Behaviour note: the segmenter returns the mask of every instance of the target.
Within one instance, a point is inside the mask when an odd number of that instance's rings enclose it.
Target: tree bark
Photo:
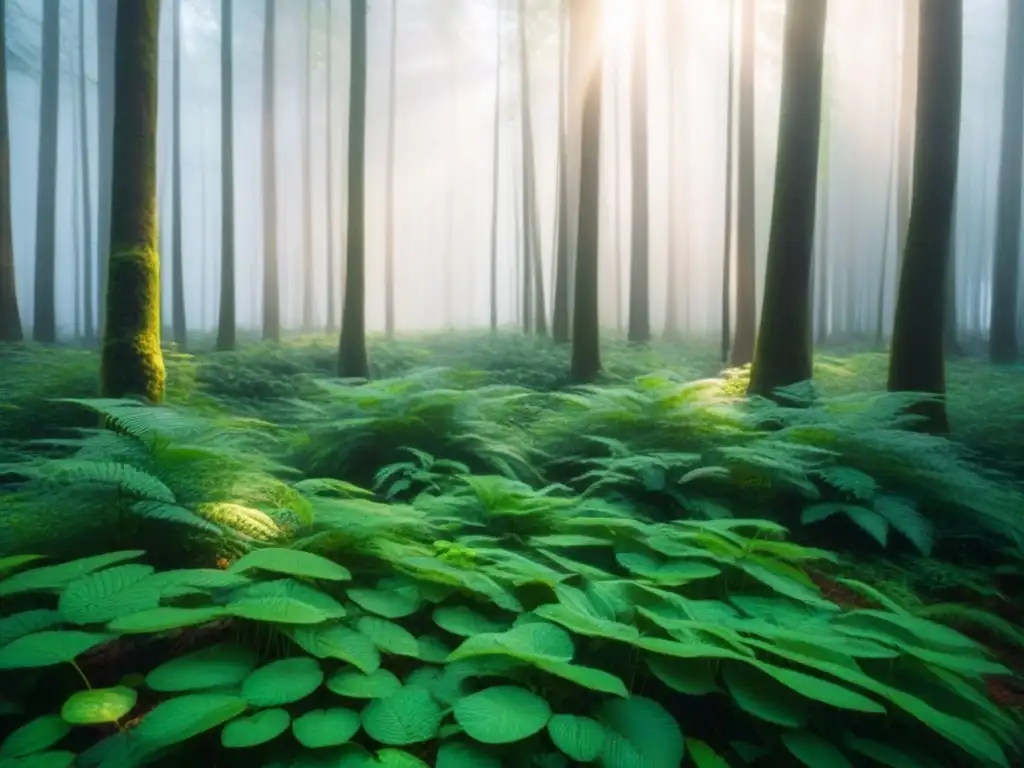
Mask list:
[[[314,328],[315,286],[315,276],[312,249],[312,205],[313,189],[311,165],[312,127],[312,101],[311,97],[313,61],[312,38],[313,25],[311,8],[313,0],[304,0],[305,14],[305,25],[304,36],[306,61],[303,93],[304,97],[303,119],[304,137],[301,148],[302,176],[305,195],[302,213],[302,315],[301,328],[304,333],[311,333]]]
[[[218,329],[216,347],[219,351],[235,349],[237,332],[235,282],[234,181],[233,142],[233,29],[233,0],[221,0],[221,179],[222,211],[220,299]]]
[[[36,213],[34,295],[32,335],[34,341],[48,343],[55,342],[57,337],[56,316],[56,216],[58,157],[60,50],[60,0],[44,0],[42,28],[42,70],[40,90],[40,111]]]
[[[348,217],[346,251],[346,274],[339,351],[339,375],[343,378],[370,378],[365,336],[365,155],[367,80],[367,0],[352,0],[351,13],[349,135],[348,158]]]
[[[331,333],[336,332],[338,327],[336,275],[336,266],[334,250],[334,208],[333,101],[333,67],[334,29],[332,18],[333,0],[326,0],[326,87],[325,106],[326,116],[325,145],[327,158],[325,177],[326,194],[325,239],[325,270],[327,314],[326,330]]]
[[[555,273],[554,282],[552,334],[554,342],[563,344],[570,342],[570,286],[569,209],[568,162],[566,141],[567,127],[566,103],[567,99],[567,44],[569,20],[569,0],[559,0],[559,52],[558,161],[557,237],[555,247]]]
[[[263,92],[261,166],[262,173],[263,241],[262,307],[262,337],[265,341],[280,342],[280,297],[277,240],[276,101],[275,97],[276,35],[276,0],[265,0],[264,19],[262,86]]]
[[[963,0],[930,0],[922,5],[919,27],[918,103],[917,107],[912,202],[903,267],[901,272],[888,378],[888,390],[922,392],[938,395],[938,399],[917,408],[927,427],[940,433],[949,430],[945,403],[945,381],[943,343],[944,308],[959,154],[963,41]]]
[[[393,339],[395,330],[394,265],[394,200],[397,80],[397,36],[398,0],[392,0],[390,26],[388,116],[387,150],[386,165],[384,278],[385,284],[385,334],[387,339]],[[496,247],[492,241],[492,255]],[[492,230],[492,240],[495,236]]]
[[[631,159],[632,181],[631,234],[628,331],[627,336],[629,342],[643,344],[650,341],[649,228],[649,183],[647,45],[647,9],[649,0],[638,0],[635,4],[634,35],[632,56],[631,121]]]
[[[97,220],[98,285],[97,300],[99,312],[99,328],[105,327],[105,299],[107,292],[108,259],[111,252],[111,213],[114,104],[115,98],[115,58],[118,0],[98,0],[96,7],[98,75],[97,79],[98,125],[98,181]]]
[[[902,269],[904,251],[906,246],[911,204],[911,188],[914,157],[915,123],[917,110],[919,53],[919,19],[921,11],[921,0],[902,0],[902,22],[903,50],[901,76],[901,92],[899,126],[899,163],[897,189],[897,251],[899,255],[899,269]]]
[[[735,75],[735,40],[736,0],[730,0],[730,12],[728,57],[726,152],[724,223],[723,275],[721,309],[721,339],[720,346],[721,360],[723,364],[728,363],[731,344],[731,321],[733,225],[733,179],[734,145],[733,138]]]
[[[0,56],[0,342],[20,342],[24,339],[18,302],[13,245],[13,235],[11,202],[10,147],[7,89],[6,56]],[[6,0],[0,0],[0,50],[6,50]]]
[[[181,20],[182,7],[181,0],[175,0],[173,10],[172,40],[172,159],[173,210],[171,223],[172,253],[172,322],[173,340],[183,351],[187,345],[187,328],[185,304],[182,232],[182,181],[181,158]]]
[[[816,193],[820,135],[823,67],[827,1],[790,3],[786,14],[777,164],[762,313],[749,389],[752,394],[772,397],[777,389],[811,379],[813,358],[810,303],[816,205]]]
[[[160,344],[160,268],[157,248],[156,157],[159,21],[159,0],[136,0],[118,3],[115,60],[114,154],[112,160],[110,250],[106,302],[106,319],[101,350],[100,380],[102,397],[116,398],[134,396],[160,403],[164,394],[165,372]]]

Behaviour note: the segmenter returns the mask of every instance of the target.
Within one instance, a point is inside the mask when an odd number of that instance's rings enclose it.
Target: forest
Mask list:
[[[0,0],[0,768],[371,768],[1012,768],[1024,766],[1024,282],[1024,0]]]

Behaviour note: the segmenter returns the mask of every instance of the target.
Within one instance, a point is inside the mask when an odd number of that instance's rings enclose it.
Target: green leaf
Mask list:
[[[0,768],[72,768],[75,764],[78,756],[72,752],[64,750],[56,751],[37,752],[20,758],[8,760],[0,757]]]
[[[74,725],[90,725],[116,722],[129,713],[137,702],[137,693],[134,689],[122,686],[77,691],[64,702],[61,711],[61,716],[65,722]]]
[[[487,633],[498,633],[509,629],[509,622],[491,619],[465,606],[459,605],[452,606],[438,606],[433,613],[433,621],[440,628],[452,634],[463,637],[471,637],[475,635]]]
[[[598,763],[604,768],[629,768],[640,764],[646,768],[678,768],[682,763],[685,753],[684,737],[676,720],[657,702],[643,696],[634,696],[627,700],[612,699],[606,702],[598,709],[597,718],[607,729],[606,740]]]
[[[94,571],[145,555],[145,550],[128,550],[102,554],[55,565],[37,568],[17,573],[0,581],[0,598],[26,592],[58,590],[70,582]]]
[[[440,638],[435,635],[428,634],[417,638],[418,648],[418,658],[425,662],[439,664],[444,662],[451,652],[451,648]]]
[[[838,748],[818,735],[805,730],[789,730],[782,733],[781,738],[784,745],[796,758],[809,768],[853,768],[852,764]]]
[[[191,608],[171,607],[163,606],[117,618],[107,625],[109,630],[122,634],[153,634],[212,622],[228,615],[224,608],[215,606]]]
[[[299,627],[287,630],[288,636],[304,650],[318,658],[335,658],[351,664],[368,675],[380,667],[380,654],[371,640],[361,633],[339,624],[330,624],[307,627]]]
[[[327,682],[327,688],[338,695],[358,699],[370,699],[386,697],[396,692],[402,687],[402,683],[396,675],[386,669],[379,669],[368,675],[358,671],[342,670],[334,674]]]
[[[258,662],[257,654],[249,648],[232,643],[219,643],[212,646],[175,658],[156,667],[146,676],[146,685],[154,691],[173,692],[200,690],[238,685],[254,670]]]
[[[588,690],[605,693],[625,698],[629,696],[629,692],[624,682],[618,677],[600,669],[570,663],[558,660],[541,660],[533,662],[535,667],[543,671],[574,683]]]
[[[11,556],[0,557],[0,579],[6,578],[11,573],[29,563],[35,562],[46,557],[43,555],[13,555]]]
[[[171,745],[186,741],[215,728],[244,712],[247,706],[245,700],[233,695],[213,693],[186,694],[158,703],[139,723],[133,731],[134,740],[145,753],[151,754]]]
[[[705,695],[719,690],[714,667],[706,660],[673,659],[659,656],[650,656],[646,660],[649,669],[661,682],[671,689],[690,696]]]
[[[605,727],[593,718],[559,714],[551,717],[547,725],[549,734],[553,744],[572,760],[581,763],[594,762],[601,754],[606,737]]]
[[[273,708],[258,712],[251,716],[239,718],[231,721],[226,724],[221,733],[221,745],[226,748],[247,748],[264,744],[276,738],[289,728],[291,717],[286,710],[279,708]]]
[[[0,648],[0,669],[35,668],[70,662],[82,654],[114,638],[109,634],[68,630],[47,630],[24,636]]]
[[[356,623],[356,629],[371,640],[375,647],[384,652],[392,654],[417,658],[419,653],[419,645],[416,637],[399,625],[387,620],[373,616],[365,616],[358,619]]]
[[[35,718],[9,734],[0,746],[0,758],[16,758],[47,750],[61,740],[71,730],[70,725],[59,716],[50,714]]]
[[[427,741],[435,737],[443,716],[442,710],[425,689],[413,686],[403,688],[386,697],[373,700],[362,712],[362,724],[367,734],[380,743],[390,746],[402,746]]]
[[[686,743],[687,751],[696,768],[730,768],[728,763],[706,743],[697,739],[689,738]]]
[[[499,758],[486,752],[480,745],[459,740],[446,740],[441,745],[437,753],[436,768],[502,768],[502,764]]]
[[[844,515],[875,540],[883,549],[887,544],[889,524],[885,517],[873,510],[856,504],[840,503],[825,503],[812,505],[804,509],[801,515],[801,523],[806,525],[823,520],[835,514],[840,513]]]
[[[883,714],[887,711],[883,705],[857,692],[818,677],[757,661],[756,667],[765,672],[777,681],[807,698],[824,703],[837,708],[877,714]]]
[[[507,744],[526,739],[544,728],[552,714],[547,701],[523,688],[515,686],[495,686],[464,697],[455,703],[453,710],[454,718],[470,738],[486,744]]]
[[[312,694],[323,683],[324,673],[318,661],[308,656],[276,660],[253,671],[242,682],[241,695],[252,707],[272,707],[297,702]]]
[[[0,646],[6,645],[26,635],[49,629],[61,623],[60,615],[55,611],[47,609],[34,609],[4,616],[0,620]]]
[[[870,739],[865,739],[848,733],[844,735],[844,745],[850,750],[861,754],[888,768],[927,768],[932,763],[926,763],[920,755],[911,755],[891,745]]]
[[[480,634],[467,638],[447,657],[449,662],[481,655],[505,655],[520,660],[532,662],[537,660],[562,661],[567,662],[571,661],[575,651],[571,636],[562,627],[546,622],[531,622],[518,625],[504,632]]]
[[[308,748],[319,748],[337,746],[348,743],[360,729],[360,718],[358,713],[345,708],[313,709],[292,722],[293,734],[298,742]]]
[[[740,709],[761,720],[788,728],[797,728],[803,726],[809,719],[812,708],[807,700],[776,681],[770,676],[748,665],[727,663],[723,665],[722,676],[729,694]]]
[[[139,564],[124,564],[86,575],[68,584],[59,599],[58,610],[64,621],[80,625],[106,623],[119,616],[158,607],[161,595],[159,591],[151,585],[139,584],[155,572],[151,566]]]
[[[417,584],[411,580],[400,578],[381,579],[375,589],[353,588],[346,590],[347,596],[364,610],[388,619],[397,619],[406,617],[415,613],[423,602],[422,594]]]
[[[272,572],[307,578],[334,581],[347,581],[352,579],[351,573],[344,567],[319,555],[306,551],[282,548],[266,548],[251,551],[230,566],[229,571],[242,572],[255,568]]]
[[[431,768],[427,763],[405,751],[392,748],[386,748],[376,752],[376,758],[377,764],[386,768]]]

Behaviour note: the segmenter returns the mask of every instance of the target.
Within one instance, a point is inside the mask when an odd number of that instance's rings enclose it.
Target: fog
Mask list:
[[[370,0],[367,135],[367,328],[376,332],[384,327],[384,215],[391,12],[398,11],[395,214],[395,322],[400,332],[488,325],[497,11],[494,0]],[[720,327],[730,3],[716,0],[653,0],[647,32],[650,142],[651,318],[655,330],[664,326],[668,258],[677,259],[689,329],[709,333]],[[829,251],[835,288],[878,284],[883,263],[888,264],[886,323],[893,312],[896,228],[886,237],[886,206],[896,204],[889,192],[900,81],[901,39],[900,4],[891,0],[830,0],[824,111],[829,125]],[[348,2],[314,0],[313,70],[307,80],[304,2],[278,3],[276,108],[279,242],[283,326],[296,329],[302,320],[303,215],[308,206],[312,217],[316,326],[327,323],[327,232],[339,265],[344,258],[349,49]],[[955,253],[961,323],[986,328],[997,197],[1006,0],[965,0],[963,109]],[[220,237],[220,0],[182,0],[182,201],[186,312],[190,329],[211,329],[216,321]],[[601,314],[606,328],[623,327],[628,296],[631,0],[606,0],[604,131],[602,139]],[[238,324],[245,329],[259,327],[262,242],[261,142],[263,2],[235,2],[234,66],[236,237]],[[37,0],[8,0],[7,34],[14,248],[22,316],[32,318],[42,3]],[[58,198],[58,325],[65,336],[74,329],[76,277],[72,259],[81,230],[73,184],[78,123],[78,13],[84,13],[91,184],[97,186],[96,2],[63,0]],[[532,108],[546,294],[550,305],[556,213],[559,59],[556,1],[530,0],[528,26]],[[499,255],[500,321],[510,325],[518,312],[516,209],[520,156],[520,103],[513,3],[503,3]],[[778,114],[784,0],[761,0],[756,61],[757,239],[760,281],[770,221]],[[171,15],[176,3],[163,0],[160,49],[158,183],[164,275],[170,268]],[[302,181],[305,88],[310,87],[312,190]],[[676,89],[669,93],[669,46],[680,56]],[[669,29],[665,3],[679,3],[679,27]],[[333,158],[328,164],[327,121],[330,109]],[[674,175],[676,207],[669,211],[669,181]],[[675,109],[675,135],[669,136],[668,108]],[[669,167],[669,138],[675,143],[676,167]],[[164,310],[169,312],[169,278],[164,280]],[[327,205],[327,183],[333,184],[333,207]],[[332,50],[328,91],[327,42]]]

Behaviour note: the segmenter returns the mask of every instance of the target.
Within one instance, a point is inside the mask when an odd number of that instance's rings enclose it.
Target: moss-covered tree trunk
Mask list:
[[[1012,0],[1008,5],[1005,65],[1004,71],[1001,161],[999,172],[999,195],[990,330],[990,357],[993,363],[1012,363],[1018,359],[1017,323],[1021,248],[1022,166],[1024,150],[1024,1]]]
[[[631,234],[628,326],[627,338],[632,343],[647,343],[651,338],[650,325],[649,246],[650,238],[649,215],[648,100],[647,55],[647,9],[649,0],[635,0],[635,12],[631,78],[632,83],[630,111],[631,127],[631,162],[632,184]]]
[[[348,212],[344,300],[339,348],[339,375],[343,378],[369,378],[369,371],[365,335],[365,160],[367,81],[367,0],[352,0],[351,13],[349,120],[348,172]]]
[[[753,360],[757,327],[756,271],[755,122],[755,69],[757,0],[743,0],[742,15],[738,111],[737,166],[737,244],[736,267],[736,325],[730,361],[733,366],[744,366]]]
[[[262,287],[262,338],[266,341],[280,342],[280,299],[277,242],[276,104],[275,96],[276,24],[276,0],[265,0],[264,18],[262,88],[263,92],[261,165],[263,185],[263,264]]]
[[[6,0],[0,0],[0,342],[19,342],[23,340],[23,331],[21,323],[16,287],[11,206],[10,149],[7,92],[6,56],[2,54],[6,49]]]
[[[890,359],[888,386],[890,391],[927,392],[941,397],[920,407],[919,413],[927,419],[927,426],[934,431],[947,431],[948,423],[944,400],[945,386],[943,339],[946,287],[959,156],[963,41],[963,0],[929,0],[921,5],[919,24],[919,58],[912,205],[900,281]]]
[[[58,150],[60,54],[60,0],[45,0],[43,6],[42,37],[42,71],[40,89],[40,110],[36,207],[34,292],[32,336],[36,342],[56,342],[56,207]]]
[[[183,350],[187,345],[187,328],[185,304],[182,229],[182,180],[181,157],[181,26],[182,4],[181,0],[174,0],[172,31],[173,46],[172,57],[172,166],[173,208],[171,226],[172,252],[171,275],[172,311],[172,330],[174,342]]]
[[[559,82],[557,163],[558,167],[557,231],[555,247],[555,271],[553,291],[552,334],[554,342],[563,344],[570,342],[570,262],[568,162],[566,141],[567,125],[566,105],[567,95],[567,46],[569,15],[568,0],[559,0]]]
[[[777,388],[810,379],[812,375],[811,268],[813,256],[821,115],[823,64],[827,1],[790,3],[786,14],[783,59],[782,88],[777,161],[762,313],[749,389],[752,394],[771,396]]]
[[[235,263],[233,121],[233,0],[221,0],[221,56],[220,60],[221,96],[221,264],[218,326],[216,347],[220,352],[235,349],[237,332],[235,278],[236,274]]]
[[[159,0],[136,0],[118,3],[115,62],[114,152],[112,160],[111,219],[105,322],[101,351],[101,394],[105,397],[141,396],[154,403],[163,400],[165,373],[160,344],[160,268],[157,247],[156,176]]]
[[[575,269],[571,358],[571,376],[578,384],[595,381],[601,370],[599,315],[599,245],[600,177],[603,57],[601,49],[602,19],[600,4],[587,0],[570,0],[572,4],[571,32],[573,56],[579,56],[580,83],[583,93],[583,101],[580,149],[579,203]]]

